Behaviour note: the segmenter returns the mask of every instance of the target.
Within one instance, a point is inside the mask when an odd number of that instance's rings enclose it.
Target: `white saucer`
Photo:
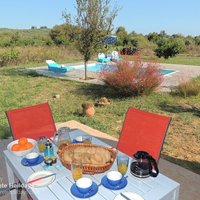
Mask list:
[[[30,186],[35,187],[43,187],[48,185],[52,183],[55,179],[55,175],[53,176],[51,176],[42,180],[37,181],[29,184]],[[29,176],[29,177],[27,181],[28,182],[35,179],[46,176],[52,174],[54,174],[50,171],[45,170],[43,171],[36,172]]]
[[[141,196],[135,193],[131,192],[125,192],[121,193],[123,194],[129,198],[131,200],[144,200]],[[122,194],[118,194],[114,199],[115,200],[123,200],[126,199],[122,196],[120,195]]]

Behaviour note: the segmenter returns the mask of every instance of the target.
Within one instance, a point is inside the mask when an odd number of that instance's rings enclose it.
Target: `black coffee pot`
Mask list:
[[[137,177],[141,178],[145,178],[150,176],[155,177],[159,174],[159,172],[156,160],[150,155],[147,152],[143,151],[137,151],[133,156],[133,160],[131,164],[130,169],[131,174],[132,174]]]

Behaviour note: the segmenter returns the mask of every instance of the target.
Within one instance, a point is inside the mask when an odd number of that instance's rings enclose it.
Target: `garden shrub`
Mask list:
[[[184,48],[184,44],[182,40],[177,39],[173,39],[163,38],[159,40],[157,44],[158,45],[156,49],[155,50],[156,54],[160,59],[160,57],[164,57],[166,59],[170,58],[168,57],[173,57],[180,53],[183,49]]]
[[[111,68],[106,68],[101,70],[100,76],[104,83],[113,89],[118,93],[125,96],[136,96],[144,94],[149,94],[152,92],[162,83],[163,77],[160,72],[156,63],[147,63],[143,64],[140,59],[141,58],[138,58],[134,60],[136,61],[131,62],[125,61],[127,60],[122,60],[116,63],[116,65]]]
[[[194,96],[198,96],[196,95],[200,94],[200,82],[195,79],[191,79],[193,80],[190,80],[186,82],[182,83],[176,87],[175,91],[172,92],[172,94],[174,94],[185,97]]]
[[[125,55],[134,55],[132,54],[136,53],[137,49],[134,47],[125,47],[127,48],[123,48],[120,52],[120,54]]]
[[[0,59],[0,67],[5,66],[11,64],[15,64],[19,63],[17,61],[19,57],[20,52],[12,48],[10,49],[9,50],[2,53],[1,52]]]

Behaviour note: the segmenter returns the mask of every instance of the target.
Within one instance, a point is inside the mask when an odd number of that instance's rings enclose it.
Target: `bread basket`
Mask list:
[[[81,147],[92,147],[101,148],[106,150],[110,152],[111,157],[110,161],[104,164],[97,164],[99,165],[93,164],[83,164],[83,173],[86,174],[90,174],[101,173],[106,171],[110,169],[112,165],[115,160],[116,156],[117,153],[115,148],[110,148],[96,145],[92,144],[71,144],[69,145],[61,145],[58,150],[58,154],[61,161],[63,165],[64,166],[68,169],[70,170],[71,168],[71,162],[68,162],[64,160],[64,153],[67,151],[72,151],[76,148]]]

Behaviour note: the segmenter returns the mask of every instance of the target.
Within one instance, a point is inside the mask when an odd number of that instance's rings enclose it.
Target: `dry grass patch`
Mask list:
[[[177,86],[178,87],[174,90],[176,91],[171,92],[173,93],[180,96],[186,97],[193,96],[197,96],[200,92],[200,82],[198,81],[199,80],[194,79],[190,80],[186,82],[184,82]]]

